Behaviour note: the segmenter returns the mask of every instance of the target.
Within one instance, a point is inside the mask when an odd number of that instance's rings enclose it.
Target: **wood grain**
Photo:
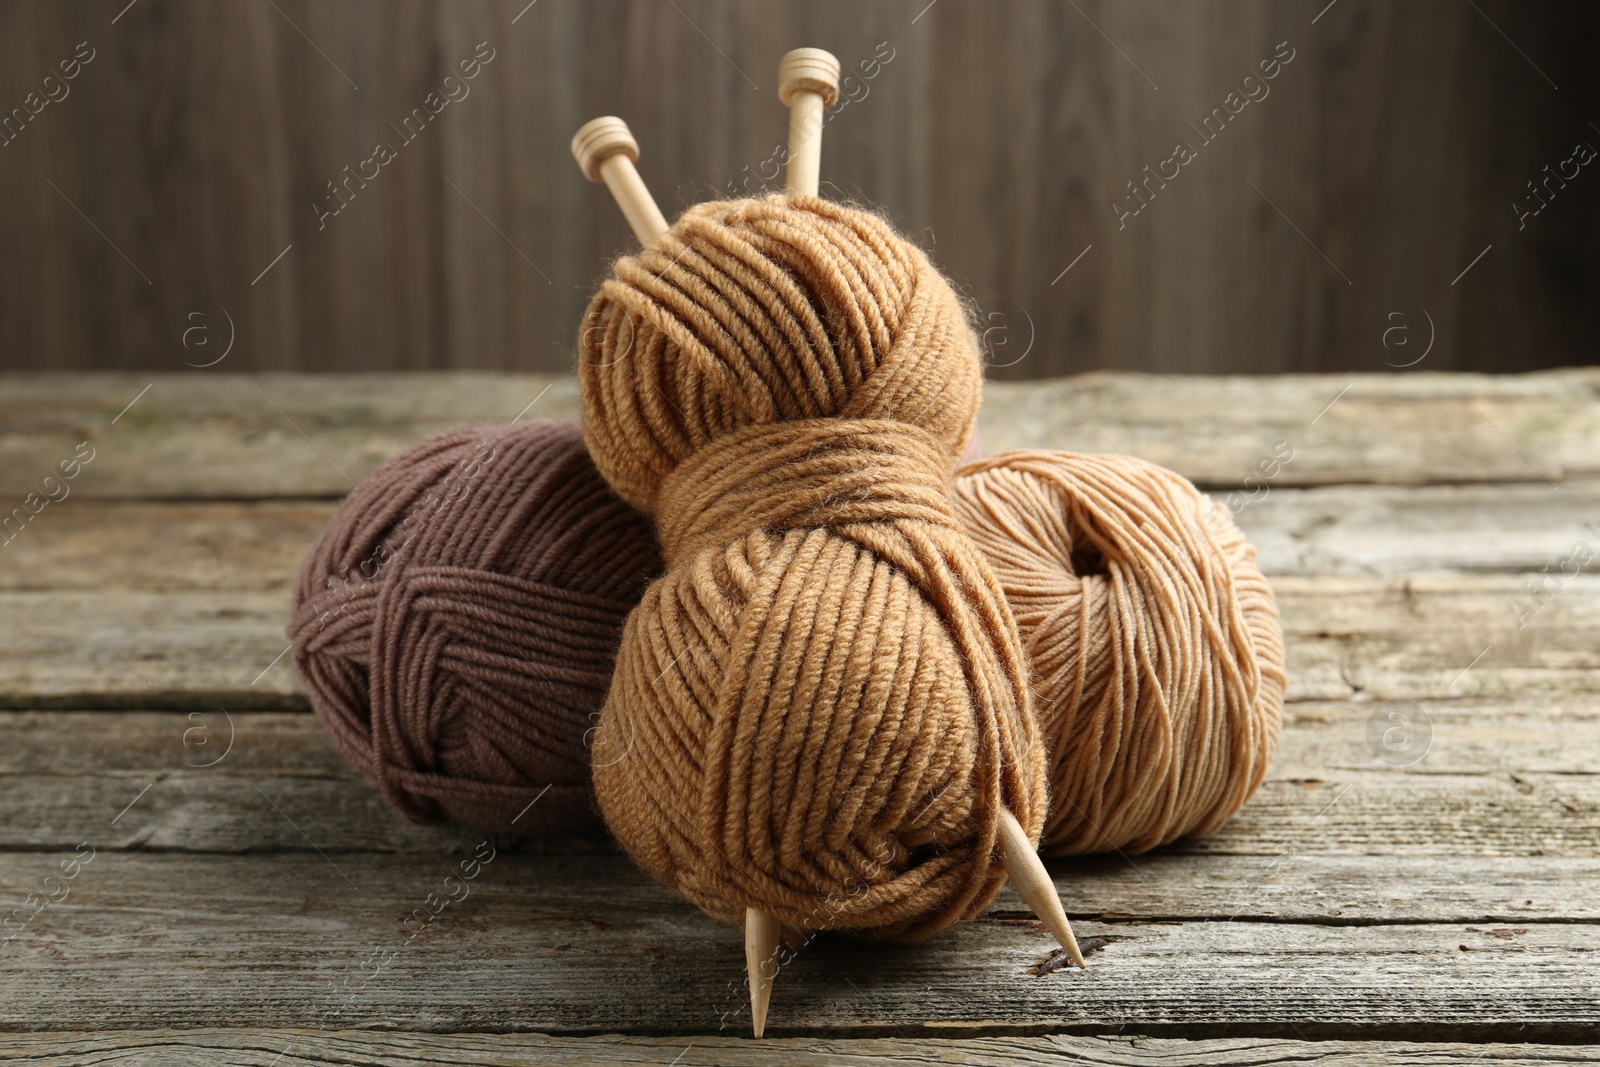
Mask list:
[[[1600,858],[1576,856],[1523,856],[1513,865],[1498,857],[1451,855],[1352,855],[1281,844],[1269,854],[1198,853],[1167,849],[1133,857],[1113,855],[1047,861],[1056,886],[1074,920],[1167,922],[1239,920],[1353,926],[1441,923],[1494,924],[1594,922],[1599,914]],[[199,882],[224,891],[258,857],[288,883],[349,878],[361,887],[363,871],[382,881],[411,883],[474,851],[486,836],[466,830],[437,835],[431,849],[363,855],[322,838],[319,853],[305,843],[273,849],[264,834],[247,854],[122,849],[107,828],[89,827],[96,863],[113,874],[120,896],[97,895],[98,906],[134,905],[141,896],[166,892],[176,883]],[[593,879],[637,888],[650,882],[603,834],[536,839],[493,837],[490,842],[517,870],[538,868],[552,878]],[[0,880],[9,907],[20,907],[34,880],[51,872],[67,852],[11,851],[16,843],[9,841]],[[978,922],[1042,928],[1014,891],[999,895]],[[261,913],[255,921],[270,922],[273,902],[231,902],[228,907]]]
[[[1130,454],[1175,469],[1205,487],[1239,487],[1258,471],[1282,444],[1293,453],[1276,476],[1264,480],[1269,487],[1350,483],[1412,485],[1457,482],[1543,482],[1593,475],[1600,420],[1595,378],[1586,370],[1502,377],[1438,374],[1283,375],[1264,378],[1089,374],[1055,382],[990,384],[979,419],[990,451],[1022,447]]]
[[[1393,769],[1418,774],[1480,775],[1527,772],[1550,775],[1592,775],[1600,765],[1600,703],[1582,693],[1533,702],[1457,699],[1408,702],[1312,701],[1289,703],[1269,778],[1307,782],[1323,771]],[[64,710],[0,711],[0,728],[8,742],[0,751],[0,775],[33,773],[46,766],[55,774],[177,772],[215,765],[223,774],[248,773],[355,778],[326,741],[312,716],[300,711],[228,711],[217,707],[191,711],[144,711]],[[1412,750],[1375,749],[1367,731],[1373,719],[1389,726],[1388,711],[1402,706],[1429,729]]]
[[[779,975],[768,1042],[747,1042],[741,940],[650,881],[598,831],[555,840],[493,839],[494,861],[414,939],[399,927],[485,839],[469,829],[406,824],[337,755],[310,714],[282,650],[289,588],[300,558],[352,478],[426,432],[483,418],[508,419],[549,384],[534,412],[572,413],[571,379],[482,375],[356,380],[162,378],[115,422],[149,377],[11,378],[1,396],[0,453],[33,461],[93,433],[98,457],[0,556],[0,705],[0,778],[0,911],[21,907],[82,841],[96,858],[0,952],[0,985],[26,992],[0,1000],[1,1062],[653,1062],[780,1063],[820,1057],[843,1062],[1370,1063],[1587,1061],[1600,1028],[1600,701],[1600,575],[1565,577],[1518,626],[1529,580],[1565,557],[1600,509],[1592,448],[1600,418],[1589,371],[1507,378],[1138,379],[1103,375],[990,390],[989,444],[1068,444],[1165,456],[1222,493],[1299,425],[1295,458],[1237,518],[1260,547],[1284,611],[1292,687],[1279,750],[1261,790],[1217,835],[1141,855],[1053,861],[1049,868],[1081,938],[1100,938],[1088,972],[1027,975],[1052,945],[1010,889],[961,930],[922,946],[872,946],[824,937]]]
[[[881,1038],[768,1038],[762,1041],[725,1037],[551,1037],[545,1033],[365,1033],[349,1030],[240,1029],[146,1030],[70,1035],[19,1033],[12,1038],[16,1054],[0,1053],[0,1064],[37,1064],[44,1055],[60,1067],[93,1067],[116,1055],[127,1062],[159,1061],[179,1067],[204,1067],[221,1062],[259,1067],[316,1067],[331,1061],[356,1067],[457,1063],[469,1067],[600,1064],[604,1067],[788,1067],[795,1064],[880,1064],[989,1064],[993,1067],[1041,1067],[1046,1064],[1098,1064],[1104,1067],[1178,1067],[1183,1064],[1217,1064],[1221,1067],[1259,1067],[1263,1064],[1311,1064],[1315,1067],[1419,1067],[1456,1062],[1517,1067],[1598,1062],[1595,1050],[1567,1045],[1457,1045],[1427,1041],[1303,1041],[1272,1038],[1223,1038],[1213,1039],[1098,1037]]]
[[[470,880],[449,885],[456,904],[429,903],[466,858],[465,850],[439,863],[403,871],[383,857],[251,856],[192,863],[100,853],[79,871],[66,900],[40,913],[0,959],[0,971],[31,996],[0,1004],[0,1027],[29,1031],[72,1025],[92,1003],[97,1025],[118,1029],[204,1025],[225,1009],[232,1026],[392,1027],[443,1033],[484,1029],[574,1034],[629,1032],[699,1034],[739,1025],[745,1007],[740,933],[696,913],[666,889],[623,871],[623,859],[495,856]],[[971,923],[925,945],[901,946],[820,937],[782,970],[768,1032],[846,1036],[981,1036],[988,1033],[1099,1031],[1132,1024],[1152,1036],[1279,1036],[1447,1039],[1580,1038],[1600,1022],[1600,988],[1593,964],[1600,926],[1585,923],[1327,925],[1319,922],[1078,920],[1080,938],[1111,937],[1085,972],[1025,973],[1054,943],[1031,921]],[[7,879],[29,884],[57,866],[58,853],[35,853]],[[439,909],[430,924],[399,925],[417,908]],[[163,981],[144,980],[158,965]]]
[[[1290,852],[1346,855],[1600,858],[1600,783],[1595,777],[1528,772],[1407,774],[1365,769],[1320,771],[1318,777],[1268,780],[1239,814],[1212,837],[1175,844],[1175,850],[1198,855],[1251,855],[1274,859]],[[306,850],[433,853],[459,846],[472,832],[461,828],[411,825],[385,806],[376,789],[342,778],[170,772],[83,775],[23,774],[0,776],[0,797],[8,814],[3,845],[30,850],[70,847],[86,839],[110,848],[219,852]]]
[[[0,590],[50,590],[52,582],[61,589],[115,589],[165,591],[220,589],[285,592],[292,589],[301,561],[336,509],[333,501],[168,501],[85,499],[69,498],[42,511],[36,527],[25,529],[2,547],[8,566],[0,570]]]
[[[1588,702],[1536,712],[1482,704],[1316,704],[1292,706],[1279,752],[1257,796],[1225,827],[1210,838],[1179,843],[1167,851],[1185,855],[1262,857],[1246,871],[1272,870],[1289,857],[1487,858],[1496,856],[1600,858],[1600,742],[1595,741],[1596,708]],[[9,750],[0,760],[0,796],[9,817],[0,829],[0,850],[63,847],[88,838],[103,848],[219,852],[307,850],[431,853],[458,847],[471,831],[415,826],[400,818],[340,759],[309,714],[235,712],[213,707],[202,712],[0,712]],[[1396,707],[1426,721],[1427,737],[1390,764],[1369,730]],[[596,840],[582,837],[542,847],[591,849]]]
[[[756,0],[517,5],[496,0],[246,4],[104,0],[74,6],[10,0],[0,5],[0,96],[9,112],[82,40],[99,56],[5,148],[0,177],[7,240],[0,245],[0,364],[13,369],[179,369],[220,355],[225,313],[239,340],[223,367],[248,370],[567,369],[574,325],[596,276],[632,240],[605,194],[585,184],[564,151],[572,131],[593,115],[620,114],[641,134],[644,176],[669,214],[700,199],[781,188],[781,169],[768,162],[785,129],[774,81],[778,56],[799,44],[829,48],[857,78],[826,130],[822,191],[882,207],[975,298],[996,341],[997,376],[1036,377],[1091,368],[1245,372],[1379,368],[1421,352],[1424,309],[1438,330],[1427,367],[1507,370],[1593,359],[1596,286],[1595,198],[1574,187],[1520,231],[1509,202],[1588,131],[1594,8],[1574,0],[1522,8],[1428,0],[1373,11],[1244,0],[1219,24],[1201,6],[942,2],[771,4]],[[1191,129],[1284,41],[1296,51],[1292,61],[1209,147]],[[410,141],[396,128],[483,41],[497,56]],[[1201,153],[1124,227],[1111,207],[1183,140]],[[330,192],[382,140],[397,150],[375,179]],[[1401,353],[1381,341],[1395,311],[1408,315],[1417,340]],[[213,332],[203,355],[182,340],[198,312]],[[1449,282],[1490,242],[1495,250],[1457,286]],[[337,217],[321,218],[313,205],[345,201]]]
[[[1530,579],[1547,566],[1557,575],[1579,541],[1600,551],[1600,483],[1584,481],[1553,488],[1545,485],[1278,488],[1241,507],[1235,519],[1258,550],[1258,564],[1269,577],[1325,575],[1363,577],[1461,573],[1525,572]],[[109,500],[91,497],[50,505],[38,525],[3,545],[10,566],[0,570],[0,590],[97,589],[164,590],[205,589],[290,590],[302,559],[336,508],[328,500],[222,501]]]
[[[1566,481],[1557,488],[1544,483],[1401,487],[1337,486],[1314,489],[1281,488],[1241,506],[1234,519],[1258,550],[1258,563],[1269,576],[1341,575],[1392,576],[1469,572],[1525,572],[1530,579],[1545,571],[1560,577],[1563,563],[1573,559],[1574,545],[1587,544],[1591,552],[1600,552],[1600,481]]]
[[[1521,629],[1512,608],[1525,594],[1526,579],[1503,575],[1444,575],[1386,579],[1282,576],[1274,582],[1285,629],[1291,701],[1356,698],[1373,701],[1473,698],[1507,700],[1592,694],[1600,688],[1600,576],[1583,574],[1571,579]],[[75,588],[69,585],[56,590],[0,592],[0,637],[17,660],[0,680],[0,708],[59,707],[206,709],[303,709],[308,705],[287,657],[288,591],[159,591]]]
[[[302,376],[85,376],[13,376],[0,399],[0,452],[13,498],[39,489],[40,480],[87,439],[95,454],[69,486],[81,497],[238,498],[342,496],[373,468],[432,432],[475,423],[510,421],[526,410],[526,417],[574,418],[578,412],[575,378],[498,375],[345,377],[323,381]]]
[[[1198,1040],[1070,1035],[968,1038],[768,1038],[758,1043],[739,1037],[672,1038],[612,1035],[596,1038],[488,1033],[448,1035],[243,1027],[236,1029],[157,1030],[65,1035],[10,1034],[14,1053],[0,1052],[0,1063],[37,1064],[45,1056],[61,1067],[96,1067],[113,1055],[128,1063],[158,1062],[176,1067],[206,1067],[221,1062],[252,1067],[319,1067],[331,1060],[352,1067],[445,1062],[474,1067],[601,1065],[605,1067],[784,1067],[825,1062],[842,1065],[896,1064],[914,1067],[943,1064],[983,1064],[992,1067],[1038,1067],[1065,1062],[1112,1067],[1172,1067],[1201,1063],[1223,1067],[1255,1067],[1270,1063],[1308,1064],[1316,1067],[1428,1067],[1448,1063],[1527,1067],[1600,1061],[1600,1051],[1566,1045],[1365,1041],[1353,1042],[1255,1038]]]
[[[1569,370],[1507,377],[1441,374],[1190,378],[1091,374],[1042,383],[989,383],[980,415],[980,430],[990,453],[1014,447],[1127,453],[1173,468],[1204,487],[1219,489],[1267,489],[1347,483],[1405,485],[1500,482],[1540,484],[1600,476],[1600,371]],[[467,374],[358,376],[118,375],[9,375],[0,394],[0,486],[12,508],[84,440],[96,454],[69,487],[75,497],[234,498],[341,496],[380,463],[432,433],[457,426],[525,417],[575,418],[579,411],[575,379],[569,376]],[[1260,481],[1259,468],[1283,442],[1293,455],[1273,477]]]

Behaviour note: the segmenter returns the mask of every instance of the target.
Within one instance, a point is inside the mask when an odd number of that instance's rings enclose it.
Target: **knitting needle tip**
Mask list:
[[[754,1037],[763,1038],[773,984],[777,969],[777,957],[781,930],[777,920],[755,908],[747,908],[745,915],[745,945]]]
[[[1018,893],[1056,938],[1079,968],[1087,969],[1087,964],[1081,952],[1053,882],[1023,828],[1011,812],[1002,809],[999,824],[999,845],[1002,862]]]

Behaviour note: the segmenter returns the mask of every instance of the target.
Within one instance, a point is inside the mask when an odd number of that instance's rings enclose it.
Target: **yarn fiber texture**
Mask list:
[[[587,310],[578,353],[585,436],[598,469],[624,499],[655,516],[667,568],[628,619],[594,748],[594,788],[609,827],[640,865],[713,916],[735,923],[756,906],[788,926],[918,939],[974,916],[1002,885],[1004,870],[994,853],[999,812],[1006,807],[1035,838],[1045,819],[1044,755],[1033,716],[1020,638],[994,576],[955,518],[948,479],[972,433],[981,382],[977,342],[958,297],[925,256],[874,215],[813,198],[771,198],[698,204],[637,256],[620,259]]]
[[[1041,850],[1053,854],[1146,850],[1184,836],[1210,834],[1235,813],[1261,782],[1279,733],[1285,688],[1284,649],[1273,594],[1255,563],[1255,553],[1226,511],[1174,472],[1139,459],[1017,450],[963,467],[954,483],[957,512],[1005,590],[1033,666],[1037,711],[1049,751],[1051,809]]]
[[[611,493],[589,460],[576,424],[537,420],[526,423],[471,427],[437,435],[396,457],[363,481],[338,509],[301,567],[288,630],[296,664],[316,714],[337,747],[396,808],[416,822],[450,820],[496,831],[553,832],[577,829],[595,820],[585,737],[595,728],[624,620],[661,564],[647,520]]]

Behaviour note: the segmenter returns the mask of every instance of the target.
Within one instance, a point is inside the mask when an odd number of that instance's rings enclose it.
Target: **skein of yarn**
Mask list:
[[[668,568],[629,618],[595,742],[595,788],[609,828],[642,866],[713,916],[738,923],[750,907],[796,930],[842,929],[875,936],[924,937],[977,914],[1006,878],[995,854],[998,821],[1008,809],[1035,840],[1045,819],[1044,764],[1018,634],[995,578],[954,515],[948,479],[973,430],[980,376],[977,342],[955,294],[923,254],[876,216],[807,196],[698,204],[635,257],[620,259],[587,310],[578,353],[585,435],[597,467],[622,498],[655,516]]]
[[[471,427],[438,434],[391,460],[361,483],[340,507],[301,566],[288,630],[296,665],[317,715],[341,752],[406,816],[420,823],[447,819],[494,831],[553,832],[577,829],[596,818],[585,741],[606,692],[623,621],[661,565],[647,519],[612,495],[590,461],[576,424],[537,420],[524,423]]]
[[[1051,808],[1041,851],[1051,854],[1146,850],[1183,836],[1211,834],[1237,810],[1261,782],[1278,737],[1285,686],[1284,650],[1272,591],[1255,564],[1255,552],[1226,512],[1177,473],[1136,458],[1016,450],[961,468],[955,482],[956,510],[1004,589],[1033,666],[1037,713],[1050,753]]]

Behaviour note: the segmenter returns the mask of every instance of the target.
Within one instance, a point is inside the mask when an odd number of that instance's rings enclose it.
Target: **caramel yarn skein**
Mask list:
[[[641,866],[716,918],[740,924],[749,906],[795,929],[843,929],[873,936],[925,937],[977,914],[1006,878],[994,851],[1001,809],[1008,809],[1035,840],[1045,817],[1044,765],[1018,633],[994,577],[954,516],[948,479],[972,433],[981,380],[977,341],[954,292],[923,254],[876,216],[807,196],[695,205],[637,256],[620,259],[587,310],[578,353],[585,436],[596,466],[622,498],[654,516],[668,568],[628,619],[595,744],[595,791],[609,827]]]
[[[447,819],[496,831],[557,832],[578,829],[596,819],[585,743],[605,694],[623,621],[661,565],[647,519],[612,495],[586,455],[577,424],[537,421],[459,429],[435,436],[391,460],[357,486],[331,519],[301,568],[288,629],[296,665],[317,716],[341,752],[406,816],[421,823]]]
[[[956,508],[969,534],[982,548],[1014,612],[1032,663],[1040,727],[1050,751],[1051,809],[1041,850],[1050,855],[1145,850],[1183,836],[1211,834],[1231,816],[1260,784],[1278,737],[1285,686],[1284,649],[1272,590],[1255,564],[1255,553],[1226,511],[1176,473],[1145,461],[1117,456],[1013,451],[961,468],[954,484]]]

